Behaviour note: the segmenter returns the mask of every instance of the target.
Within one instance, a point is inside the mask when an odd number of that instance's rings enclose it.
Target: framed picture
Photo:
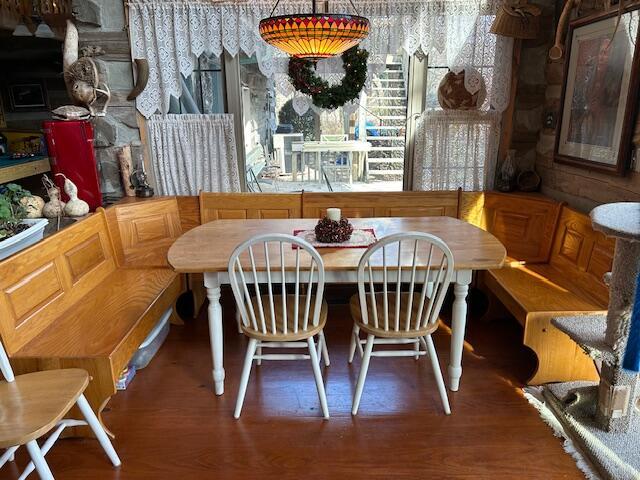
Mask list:
[[[47,110],[47,103],[44,89],[42,83],[35,82],[31,83],[11,84],[8,87],[9,95],[12,111],[27,110]]]
[[[565,73],[554,155],[556,162],[587,168],[613,174],[624,175],[630,164],[632,152],[632,139],[636,119],[640,73],[638,43],[640,4],[623,12],[618,23],[616,11],[576,20],[570,24]]]

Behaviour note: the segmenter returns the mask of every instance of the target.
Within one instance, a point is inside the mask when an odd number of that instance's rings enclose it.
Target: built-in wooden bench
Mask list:
[[[480,286],[493,295],[511,312],[524,328],[523,344],[535,351],[538,361],[537,370],[527,383],[534,384],[562,381],[597,379],[597,372],[591,359],[572,341],[549,323],[552,317],[570,314],[585,314],[606,311],[608,303],[608,289],[603,280],[604,274],[611,269],[614,245],[612,241],[592,229],[590,218],[546,197],[489,193],[484,196],[482,214],[474,218],[504,243],[511,261],[504,269],[480,272]]]
[[[85,393],[88,400],[98,415],[116,390],[115,382],[141,343],[166,311],[173,308],[174,302],[183,290],[183,278],[167,267],[166,250],[182,232],[176,198],[161,198],[150,201],[119,205],[97,212],[0,263],[0,334],[16,373],[63,368],[79,367],[87,370],[93,379]]]

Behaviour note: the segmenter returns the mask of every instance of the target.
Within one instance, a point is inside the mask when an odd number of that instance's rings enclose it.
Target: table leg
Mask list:
[[[458,391],[459,387],[460,379],[462,375],[462,359],[467,313],[467,301],[466,301],[469,285],[471,281],[471,271],[458,272],[454,288],[454,299],[452,313],[452,326],[451,349],[450,360],[448,369],[449,377],[449,387],[451,391]]]
[[[215,395],[222,395],[224,392],[224,386],[225,372],[223,366],[223,339],[222,316],[222,307],[220,303],[221,291],[218,275],[214,273],[204,273],[204,280],[209,302],[208,311],[208,315],[213,366],[213,377],[215,388]]]

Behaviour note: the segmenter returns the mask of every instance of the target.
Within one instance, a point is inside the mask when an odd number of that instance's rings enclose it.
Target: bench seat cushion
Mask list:
[[[501,300],[514,314],[523,325],[528,315],[535,313],[561,314],[585,312],[598,312],[608,309],[606,305],[573,286],[570,278],[565,277],[562,272],[547,264],[536,264],[516,266],[487,272],[486,282]]]
[[[180,290],[180,276],[170,269],[119,269],[108,276],[100,285],[90,292],[77,304],[60,315],[59,318],[17,352],[13,357],[44,357],[65,358],[110,357],[124,346],[133,334],[141,341],[129,346],[125,349],[134,351],[152,328],[162,312],[171,307]]]

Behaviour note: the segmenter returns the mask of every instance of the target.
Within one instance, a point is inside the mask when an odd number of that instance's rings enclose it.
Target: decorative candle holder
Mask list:
[[[326,216],[318,222],[315,228],[315,233],[317,241],[324,243],[340,243],[348,241],[351,237],[353,232],[353,227],[346,218],[341,218],[337,221]]]

